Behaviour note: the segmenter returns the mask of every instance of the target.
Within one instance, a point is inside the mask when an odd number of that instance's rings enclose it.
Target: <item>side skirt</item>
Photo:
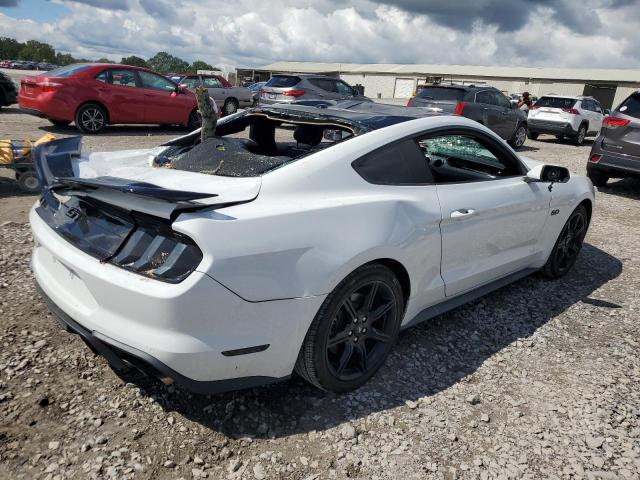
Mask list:
[[[505,286],[532,274],[538,271],[538,269],[529,268],[512,274],[472,290],[427,308],[419,313],[410,321],[401,327],[401,330],[414,326],[424,321],[428,320],[452,310],[488,294]]]

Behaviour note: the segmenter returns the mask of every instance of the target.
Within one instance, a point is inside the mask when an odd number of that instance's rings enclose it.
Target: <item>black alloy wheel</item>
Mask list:
[[[352,390],[359,387],[375,374],[382,365],[397,338],[404,307],[401,286],[392,272],[382,265],[372,264],[363,267],[349,276],[328,296],[313,322],[302,347],[295,370],[309,382],[325,390],[338,393]]]
[[[576,261],[582,247],[584,239],[586,235],[589,222],[587,212],[584,206],[579,205],[571,215],[563,227],[549,258],[543,269],[543,273],[550,278],[559,278],[567,274]]]

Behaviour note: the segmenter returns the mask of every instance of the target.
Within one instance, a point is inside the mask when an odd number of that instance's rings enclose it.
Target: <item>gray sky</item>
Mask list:
[[[0,36],[10,36],[23,40],[34,38],[53,44],[58,50],[90,58],[105,56],[115,60],[128,55],[148,57],[163,49],[188,60],[198,58],[223,67],[261,65],[279,60],[318,61],[350,63],[428,63],[606,68],[640,68],[640,0],[372,0],[272,0],[266,1],[224,0],[0,0]]]

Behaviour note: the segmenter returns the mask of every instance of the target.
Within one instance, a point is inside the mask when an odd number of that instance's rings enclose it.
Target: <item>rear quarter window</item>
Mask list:
[[[300,78],[296,76],[290,76],[276,75],[271,78],[265,85],[267,87],[286,88],[291,87],[295,85],[300,82]]]
[[[407,139],[390,145],[385,146],[362,157],[353,162],[352,166],[361,177],[369,183],[383,185],[420,185],[434,182],[432,178],[423,153],[413,139]]]
[[[459,101],[464,98],[466,91],[462,89],[439,87],[420,87],[417,96],[423,99],[441,101]]]
[[[535,104],[535,106],[540,107],[544,107],[565,109],[573,108],[577,101],[578,100],[570,98],[554,97],[541,97]]]
[[[90,65],[70,65],[68,66],[60,67],[50,71],[46,73],[48,77],[63,78],[68,77],[72,75],[88,69],[92,66]]]
[[[631,116],[636,118],[640,118],[640,93],[634,93],[621,104],[617,111],[625,115]]]

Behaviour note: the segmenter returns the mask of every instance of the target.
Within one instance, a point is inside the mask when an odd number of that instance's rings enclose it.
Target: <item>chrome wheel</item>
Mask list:
[[[519,148],[523,146],[525,142],[527,135],[526,129],[525,127],[521,125],[517,130],[515,134],[514,143],[515,148]]]
[[[106,121],[104,114],[98,107],[88,107],[82,111],[80,118],[80,122],[84,130],[88,132],[97,132],[101,130],[105,125]]]

